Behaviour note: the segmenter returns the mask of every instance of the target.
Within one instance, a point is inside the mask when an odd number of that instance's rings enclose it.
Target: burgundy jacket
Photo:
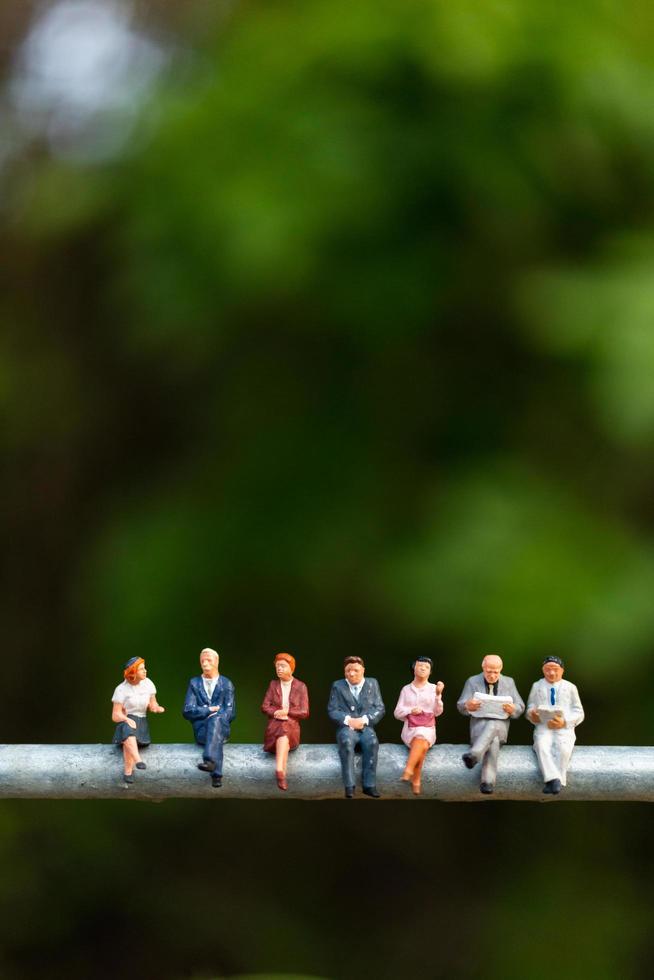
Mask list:
[[[288,715],[290,720],[299,721],[309,717],[309,702],[307,686],[302,682],[293,677],[289,694],[289,708]],[[282,708],[282,693],[280,679],[273,679],[268,686],[261,708],[262,712],[272,718],[275,711]]]

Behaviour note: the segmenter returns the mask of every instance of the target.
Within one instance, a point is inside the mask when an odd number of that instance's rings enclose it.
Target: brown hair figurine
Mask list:
[[[289,751],[296,749],[300,741],[300,721],[309,716],[309,703],[307,687],[304,683],[294,678],[295,660],[290,653],[278,653],[273,660],[277,678],[270,682],[261,707],[262,712],[269,718],[264,737],[264,751],[276,754],[276,779],[279,790],[288,790],[286,774]]]
[[[124,671],[124,680],[115,690],[112,696],[112,720],[117,725],[112,743],[122,746],[124,766],[123,778],[126,785],[133,784],[133,768],[146,770],[146,765],[140,757],[139,748],[149,745],[151,740],[146,715],[148,710],[154,713],[163,713],[165,709],[157,703],[155,686],[147,676],[147,671],[143,658],[133,657],[126,663]]]

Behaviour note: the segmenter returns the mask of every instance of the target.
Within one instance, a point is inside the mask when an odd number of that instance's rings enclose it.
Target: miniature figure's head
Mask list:
[[[143,658],[135,657],[129,660],[125,665],[124,672],[124,677],[130,684],[138,684],[147,677],[147,672]]]
[[[497,654],[488,654],[483,659],[481,666],[485,680],[490,684],[495,684],[499,678],[503,668],[503,661]]]
[[[365,671],[365,666],[362,658],[355,656],[351,656],[344,659],[344,673],[345,677],[350,684],[354,686],[360,684],[364,677]]]
[[[211,678],[218,675],[219,654],[211,648],[206,648],[201,651],[200,658],[200,663],[203,676]]]
[[[287,681],[291,679],[295,670],[295,660],[293,656],[287,653],[283,652],[276,655],[274,662],[275,670],[278,678],[283,681]]]
[[[431,658],[424,656],[420,656],[413,662],[412,667],[415,679],[418,680],[426,679],[430,676],[433,666],[433,662]]]
[[[564,664],[561,658],[555,657],[550,657],[543,662],[542,669],[543,675],[549,684],[554,684],[561,680],[564,672]]]

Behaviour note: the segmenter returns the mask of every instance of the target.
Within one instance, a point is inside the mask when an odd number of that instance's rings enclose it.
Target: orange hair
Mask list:
[[[295,658],[291,654],[283,652],[276,655],[274,659],[274,663],[277,663],[277,661],[282,660],[286,661],[289,665],[292,673],[294,673],[296,664]]]
[[[129,681],[134,679],[140,666],[145,662],[143,658],[134,658],[124,670],[124,678]]]

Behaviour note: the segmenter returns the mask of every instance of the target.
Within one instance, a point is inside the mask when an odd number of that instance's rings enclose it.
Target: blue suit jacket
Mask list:
[[[369,721],[369,726],[374,727],[383,717],[385,713],[385,708],[377,680],[373,678],[366,678],[358,700],[354,698],[345,679],[335,681],[332,685],[327,709],[330,719],[337,725],[343,725],[346,716],[357,718],[367,714]]]
[[[183,711],[184,718],[192,723],[194,733],[196,740],[199,744],[204,744],[206,737],[206,720],[211,715],[210,706],[219,705],[219,710],[218,714],[224,740],[229,738],[230,726],[236,715],[235,689],[231,681],[223,675],[219,676],[210,701],[208,697],[201,676],[192,678],[189,683],[186,695]]]

